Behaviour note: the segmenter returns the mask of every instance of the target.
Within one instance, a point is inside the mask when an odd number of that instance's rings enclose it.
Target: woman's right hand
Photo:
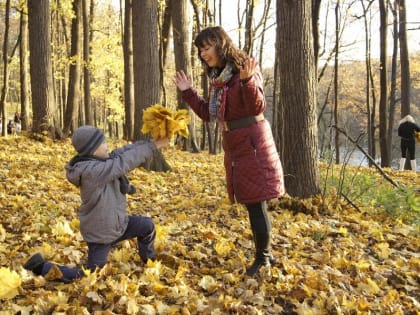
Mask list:
[[[168,146],[169,144],[169,138],[165,137],[164,138],[160,138],[153,141],[157,149],[160,149]]]
[[[179,70],[181,71],[177,71],[175,76],[174,78],[174,82],[180,91],[184,91],[188,89],[192,88],[193,83],[191,77],[187,77],[183,70]]]

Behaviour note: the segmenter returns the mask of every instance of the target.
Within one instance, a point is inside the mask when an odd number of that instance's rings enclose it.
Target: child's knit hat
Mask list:
[[[99,146],[105,141],[105,137],[103,133],[100,129],[87,125],[79,127],[73,134],[72,139],[72,144],[79,154],[81,156],[89,155],[94,153]]]

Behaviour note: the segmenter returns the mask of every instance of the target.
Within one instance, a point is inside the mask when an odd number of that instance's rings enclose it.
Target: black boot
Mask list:
[[[248,276],[252,276],[256,275],[259,271],[261,267],[266,266],[270,266],[270,260],[273,259],[269,249],[270,241],[270,237],[271,237],[270,233],[254,233],[254,237],[256,252],[254,261],[252,265],[247,269],[246,273]]]
[[[270,232],[269,241],[269,245],[268,249],[269,255],[269,261],[271,266],[272,266],[276,264],[276,260],[272,253],[271,246],[271,234]],[[252,231],[253,235],[254,244],[256,244],[255,236],[256,232],[254,230],[253,233]]]

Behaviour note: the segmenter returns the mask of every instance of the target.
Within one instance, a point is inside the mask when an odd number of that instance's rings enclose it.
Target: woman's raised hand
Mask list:
[[[191,88],[193,84],[192,79],[191,77],[187,77],[183,70],[181,70],[177,72],[174,78],[174,82],[180,91],[184,91]]]
[[[254,75],[256,69],[258,65],[258,62],[254,59],[256,58],[247,58],[244,63],[240,69],[240,80],[245,80],[249,78]]]

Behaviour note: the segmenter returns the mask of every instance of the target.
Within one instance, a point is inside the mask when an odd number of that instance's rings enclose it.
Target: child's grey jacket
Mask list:
[[[109,159],[94,159],[86,160],[74,163],[70,162],[65,165],[67,178],[71,183],[80,188],[81,204],[78,210],[81,234],[86,242],[91,243],[108,244],[113,242],[119,238],[126,230],[128,222],[128,218],[126,214],[127,203],[125,194],[121,193],[119,178],[140,165],[148,158],[152,157],[153,153],[157,148],[153,142],[140,141],[132,144],[126,145],[111,152]]]

